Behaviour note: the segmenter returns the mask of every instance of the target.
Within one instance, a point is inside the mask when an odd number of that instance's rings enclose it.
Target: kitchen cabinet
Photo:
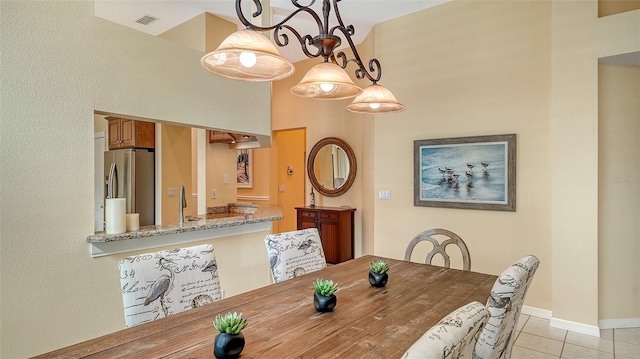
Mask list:
[[[349,260],[354,258],[354,216],[355,208],[313,207],[296,207],[297,215],[297,229],[317,228],[321,239],[325,256],[328,263],[335,264]]]
[[[151,122],[138,121],[129,119],[112,117],[105,117],[108,121],[108,141],[109,149],[130,148],[146,148],[151,149],[155,148],[155,123]]]

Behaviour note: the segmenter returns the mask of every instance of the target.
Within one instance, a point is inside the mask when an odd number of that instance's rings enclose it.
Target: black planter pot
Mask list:
[[[337,297],[334,295],[328,296],[324,296],[318,293],[319,292],[314,292],[314,306],[318,312],[328,312],[333,311],[337,303]]]
[[[228,358],[237,358],[240,354],[244,348],[245,342],[244,335],[241,333],[235,334],[219,333],[215,338],[214,351],[213,353],[215,357],[219,359]]]
[[[370,271],[368,276],[370,284],[375,287],[383,287],[387,284],[388,280],[388,273],[378,274],[371,271]]]

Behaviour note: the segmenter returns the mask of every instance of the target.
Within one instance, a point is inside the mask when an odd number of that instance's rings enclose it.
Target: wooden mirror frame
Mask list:
[[[307,163],[307,170],[309,179],[314,189],[319,193],[325,196],[332,197],[340,196],[350,189],[355,179],[357,168],[356,158],[352,149],[344,140],[333,137],[328,137],[318,141],[310,151]],[[336,145],[342,148],[346,154],[349,161],[349,173],[343,185],[337,189],[328,189],[320,184],[316,176],[314,166],[316,157],[320,150],[327,145]]]

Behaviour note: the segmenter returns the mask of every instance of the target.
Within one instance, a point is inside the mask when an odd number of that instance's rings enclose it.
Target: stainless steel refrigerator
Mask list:
[[[140,226],[155,224],[155,167],[154,152],[143,149],[131,149],[124,149],[112,150],[104,152],[105,194],[105,198],[126,198],[126,213],[139,213],[139,222]]]

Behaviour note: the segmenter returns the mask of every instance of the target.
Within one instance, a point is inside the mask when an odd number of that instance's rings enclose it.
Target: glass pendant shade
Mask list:
[[[362,92],[361,88],[355,85],[344,69],[336,64],[329,62],[323,62],[312,67],[298,84],[291,89],[291,93],[305,98],[322,99],[327,99],[331,100],[348,98],[356,96]]]
[[[392,93],[384,87],[376,84],[373,84],[368,87],[358,96],[354,100],[351,104],[346,107],[347,110],[354,113],[371,114],[381,114],[401,112],[405,109],[405,106],[398,102]]]
[[[258,31],[246,29],[234,32],[223,41],[217,49],[205,55],[201,60],[201,65],[207,70],[215,74],[232,79],[248,81],[269,81],[278,80],[289,76],[294,73],[295,67],[290,61],[282,57],[268,38]]]

